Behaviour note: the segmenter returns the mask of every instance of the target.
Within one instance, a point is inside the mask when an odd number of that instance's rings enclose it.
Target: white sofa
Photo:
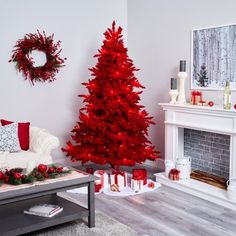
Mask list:
[[[35,127],[30,127],[30,146],[28,151],[23,151],[13,153],[5,152],[0,152],[0,168],[26,168],[27,172],[31,171],[34,167],[41,163],[46,164],[50,164],[54,161],[52,161],[51,151],[59,146],[59,139],[55,136],[51,134],[46,130],[41,128]]]

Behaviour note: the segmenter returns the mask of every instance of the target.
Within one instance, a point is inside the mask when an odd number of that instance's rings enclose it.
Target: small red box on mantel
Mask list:
[[[143,185],[146,185],[147,183],[147,170],[145,169],[133,169],[132,174],[133,174],[132,179],[137,180],[143,180]]]

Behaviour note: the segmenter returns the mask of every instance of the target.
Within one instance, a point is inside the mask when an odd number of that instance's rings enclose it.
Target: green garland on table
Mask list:
[[[27,175],[23,174],[23,169],[21,168],[13,168],[9,170],[7,169],[6,168],[5,173],[1,171],[0,172],[0,186],[4,183],[14,185],[28,184],[33,183],[37,181],[45,181],[46,179],[50,179],[57,178],[63,176],[72,172],[73,171],[65,167],[64,168],[60,166],[52,165],[48,166],[43,164],[40,164],[32,170],[32,172]]]

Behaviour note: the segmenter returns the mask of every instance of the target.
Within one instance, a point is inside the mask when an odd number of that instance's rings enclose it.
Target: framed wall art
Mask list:
[[[230,80],[230,86],[232,90],[236,90],[236,24],[229,25],[200,29],[192,30],[192,38],[191,73],[191,89],[219,90],[225,87],[226,80]]]

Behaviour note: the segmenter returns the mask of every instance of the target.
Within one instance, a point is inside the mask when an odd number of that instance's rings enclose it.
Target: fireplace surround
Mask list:
[[[232,110],[225,110],[216,106],[212,107],[188,105],[174,105],[167,103],[160,103],[160,104],[165,112],[165,160],[169,160],[176,161],[176,158],[184,156],[184,129],[188,129],[219,134],[225,136],[229,136],[229,151],[228,155],[229,157],[228,164],[229,162],[228,173],[229,179],[236,179],[236,111]],[[230,201],[227,197],[227,191],[193,179],[174,181],[168,179],[163,172],[155,174],[157,181],[163,184],[186,192],[232,209],[236,209],[236,202]]]

